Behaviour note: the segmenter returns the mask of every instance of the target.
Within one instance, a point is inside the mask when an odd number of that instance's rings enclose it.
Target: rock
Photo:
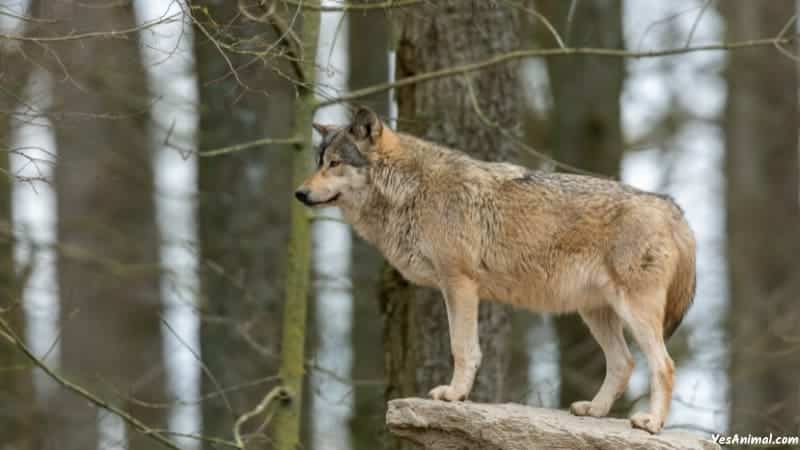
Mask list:
[[[429,450],[516,450],[589,449],[618,450],[622,449],[645,450],[720,450],[719,446],[710,440],[686,431],[666,430],[657,435],[652,435],[644,431],[632,428],[628,420],[608,418],[576,417],[564,411],[530,407],[514,404],[486,404],[466,402],[447,402],[413,398],[391,400],[389,404],[386,419],[389,430],[397,436],[416,443]]]

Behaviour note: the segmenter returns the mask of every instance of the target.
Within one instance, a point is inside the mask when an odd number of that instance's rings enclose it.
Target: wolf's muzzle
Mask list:
[[[300,188],[302,189],[298,189],[295,193],[295,196],[299,201],[308,206],[310,206],[314,203],[310,200],[309,195],[309,190],[304,188]]]

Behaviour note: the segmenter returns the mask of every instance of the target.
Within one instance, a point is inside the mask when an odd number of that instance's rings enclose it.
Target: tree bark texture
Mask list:
[[[483,160],[510,160],[513,144],[495,127],[484,122],[482,115],[502,128],[516,133],[521,108],[517,100],[520,94],[515,65],[503,65],[464,77],[453,77],[397,90],[399,112],[398,129],[461,150]],[[398,17],[397,79],[478,60],[518,48],[516,9],[484,1],[449,0],[421,6]],[[381,287],[381,299],[384,316],[384,338],[388,399],[406,396],[426,396],[429,390],[437,385],[449,383],[452,372],[447,318],[441,294],[436,290],[411,286],[394,270],[386,267]],[[483,301],[480,307],[479,333],[483,359],[470,399],[478,401],[499,401],[503,399],[510,355],[511,320],[510,307]]]
[[[800,263],[797,258],[800,248],[800,208],[798,204],[798,81],[797,64],[772,47],[732,52],[729,56],[728,79],[728,100],[725,119],[726,221],[729,271],[731,353],[730,392],[732,397],[730,429],[739,432],[796,434],[800,429],[800,365],[797,324],[800,319]],[[763,4],[743,1],[721,3],[727,21],[728,39],[745,39],[776,35],[796,12],[796,2],[771,2]],[[796,52],[796,44],[788,48]]]

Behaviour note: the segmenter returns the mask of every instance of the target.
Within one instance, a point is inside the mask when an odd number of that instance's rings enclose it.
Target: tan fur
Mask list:
[[[605,352],[608,373],[600,390],[592,401],[574,403],[571,408],[574,414],[600,416],[607,414],[614,400],[623,393],[634,364],[621,330],[625,324],[647,357],[652,379],[651,412],[633,415],[633,425],[651,432],[660,431],[669,410],[674,368],[664,344],[690,305],[694,289],[695,247],[693,236],[679,208],[667,197],[641,191],[613,181],[575,175],[533,172],[513,164],[477,161],[457,151],[387,129],[370,111],[361,111],[351,126],[328,132],[318,170],[297,192],[308,205],[332,200],[361,236],[379,248],[394,267],[413,283],[442,289],[447,305],[454,366],[453,382],[430,391],[434,399],[461,400],[469,394],[481,358],[477,335],[477,306],[480,298],[504,302],[537,311],[561,313],[579,312]],[[357,161],[362,154],[368,162],[355,168],[342,159]],[[331,160],[344,162],[331,168]]]

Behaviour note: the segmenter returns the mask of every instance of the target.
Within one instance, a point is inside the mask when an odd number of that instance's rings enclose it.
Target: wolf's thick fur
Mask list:
[[[308,205],[335,204],[362,237],[378,247],[392,265],[413,283],[442,289],[448,312],[454,368],[452,383],[432,389],[434,399],[459,400],[469,395],[481,358],[476,327],[479,298],[504,302],[537,311],[579,313],[604,351],[607,370],[604,382],[593,400],[573,403],[571,411],[579,415],[604,416],[625,389],[634,364],[623,334],[623,325],[627,326],[647,357],[652,377],[650,412],[634,414],[632,425],[654,433],[661,429],[669,411],[674,368],[663,341],[673,333],[691,303],[695,285],[695,241],[679,207],[668,197],[641,191],[614,181],[576,175],[534,172],[512,164],[477,161],[457,151],[387,129],[371,111],[360,110],[351,126],[338,129],[316,126],[323,136],[317,171],[299,189],[296,196]]]

